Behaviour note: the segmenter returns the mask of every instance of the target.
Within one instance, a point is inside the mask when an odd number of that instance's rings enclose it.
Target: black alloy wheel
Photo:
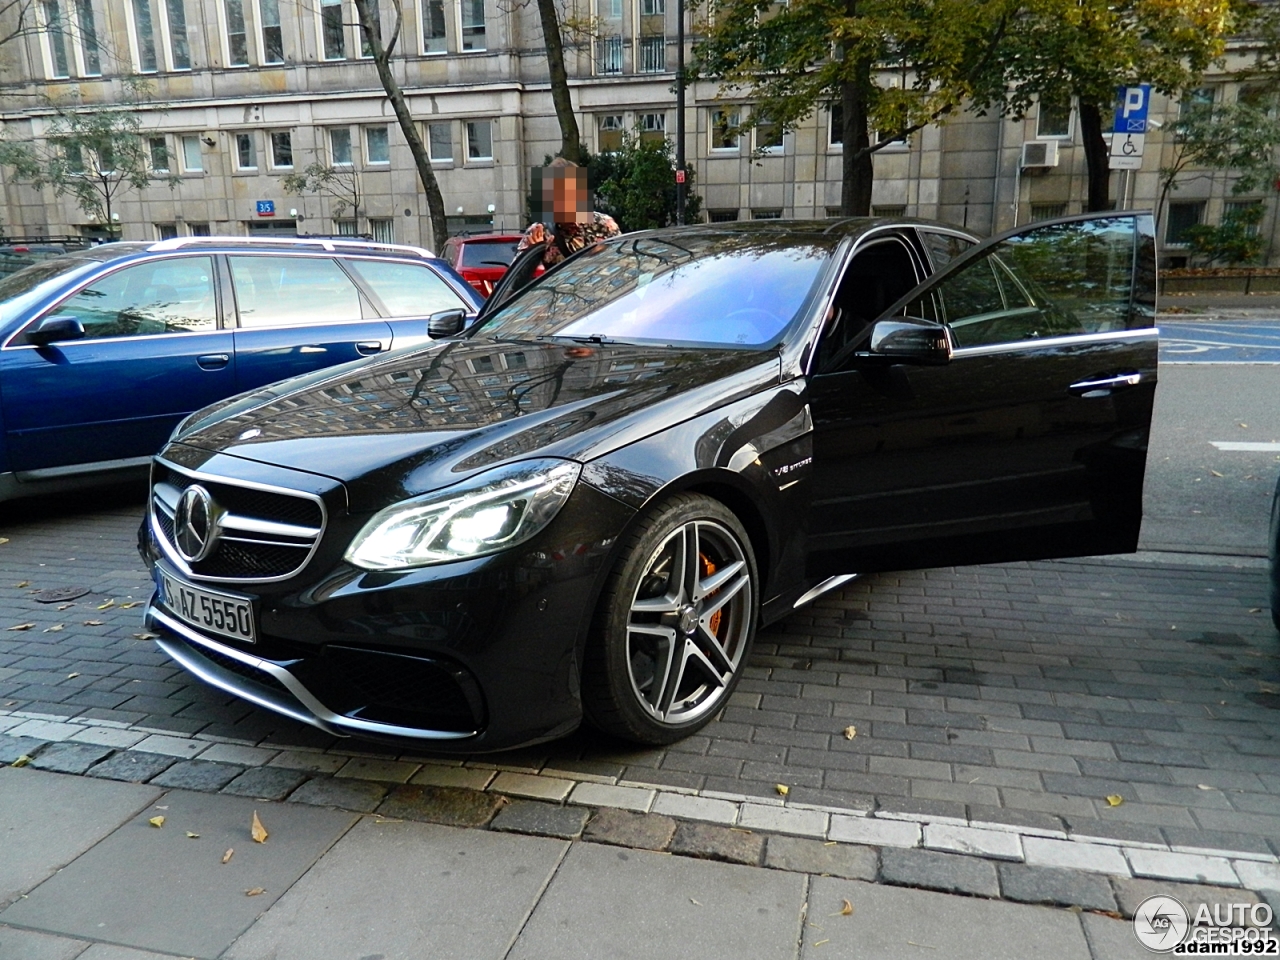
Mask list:
[[[675,742],[708,724],[728,700],[745,666],[758,619],[758,573],[749,537],[734,514],[719,502],[700,495],[679,494],[653,509],[628,537],[602,597],[584,667],[583,702],[588,721],[605,732],[635,742],[657,745]]]

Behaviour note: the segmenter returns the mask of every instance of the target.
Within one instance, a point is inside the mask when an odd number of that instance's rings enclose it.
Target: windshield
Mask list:
[[[685,346],[763,346],[776,340],[807,304],[837,242],[833,238],[747,232],[718,234],[702,233],[625,237],[585,250],[533,284],[474,331],[476,337],[523,340],[553,337],[595,341],[654,342]]]
[[[55,284],[61,286],[63,281],[78,272],[83,272],[100,265],[100,261],[73,257],[60,257],[33,264],[0,279],[0,323],[7,321],[17,313],[25,309],[30,302],[39,298]]]
[[[466,268],[509,266],[515,254],[519,239],[500,241],[468,241],[463,247],[461,267]]]

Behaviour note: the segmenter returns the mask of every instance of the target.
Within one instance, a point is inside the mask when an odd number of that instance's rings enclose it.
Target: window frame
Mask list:
[[[228,69],[243,69],[253,66],[253,58],[250,41],[251,33],[248,12],[246,8],[246,0],[218,0],[217,7],[218,24],[223,44],[224,66]],[[231,24],[231,12],[229,8],[232,3],[237,4],[240,9],[241,31],[239,35],[243,38],[244,63],[234,63]]]
[[[1057,140],[1063,142],[1071,142],[1074,136],[1075,124],[1075,112],[1074,102],[1067,102],[1066,107],[1066,119],[1065,132],[1061,133],[1046,132],[1041,128],[1046,118],[1046,109],[1052,109],[1052,104],[1048,105],[1040,99],[1037,103],[1036,116],[1036,129],[1035,140]]]
[[[292,129],[267,130],[268,143],[271,149],[268,155],[270,169],[274,171],[279,170],[287,171],[295,169],[292,141]],[[287,143],[289,154],[289,160],[287,164],[277,162],[277,143],[276,138],[282,136],[288,138]]]
[[[485,0],[462,0],[455,5],[457,12],[458,40],[458,53],[475,53],[488,51],[488,11]],[[473,20],[469,26],[463,10],[468,4],[472,7],[471,11],[473,15],[477,4],[481,12],[480,22],[478,28]],[[468,46],[468,30],[474,31],[478,29],[481,42],[480,46]],[[473,33],[473,37],[478,35]]]
[[[331,168],[345,170],[354,167],[354,147],[351,136],[351,128],[348,124],[326,127],[326,144]],[[346,135],[346,160],[338,160],[338,152],[335,146],[334,135],[339,133]]]
[[[1184,231],[1190,227],[1204,224],[1206,220],[1207,208],[1207,201],[1203,199],[1196,200],[1172,200],[1167,202],[1163,224],[1163,235],[1161,239],[1163,247],[1182,249],[1189,249],[1190,243],[1179,235],[1176,239],[1171,239],[1173,227],[1173,211],[1174,207],[1183,208],[1198,208],[1198,214],[1195,220],[1182,226],[1180,231]]]
[[[66,80],[72,78],[72,60],[74,59],[69,34],[69,20],[64,11],[67,0],[40,0],[36,5],[36,19],[41,28],[38,33],[44,58],[45,74],[46,79],[55,80]],[[59,49],[61,54],[62,73],[59,73]],[[54,9],[55,17],[51,19],[49,13],[50,6]]]
[[[160,19],[166,65],[169,72],[191,72],[194,66],[185,0],[156,0],[161,15]],[[175,28],[173,13],[175,9],[181,11],[180,33]],[[186,66],[179,66],[179,50],[183,51]]]
[[[452,46],[449,39],[449,12],[452,5],[446,0],[438,0],[440,8],[440,24],[441,32],[439,36],[427,37],[427,30],[430,20],[430,8],[435,0],[421,0],[418,7],[419,21],[419,42],[421,55],[432,57],[447,55],[451,52]],[[431,41],[439,41],[441,49],[431,49],[430,45]]]
[[[256,34],[259,45],[259,58],[262,66],[276,66],[283,65],[286,61],[282,19],[280,15],[279,0],[252,0],[256,24]],[[269,50],[271,46],[268,41],[267,34],[268,29],[278,30],[280,55],[278,60],[269,59]],[[264,8],[269,3],[274,9],[276,22],[272,24],[267,23]]]
[[[94,0],[69,0],[69,10],[75,25],[75,37],[72,46],[78,76],[88,78],[102,76],[101,58],[101,45],[98,38],[97,19],[97,12],[94,7]],[[86,13],[88,17],[88,26],[86,30]],[[94,65],[90,66],[91,59]]]
[[[347,36],[346,13],[346,0],[335,0],[331,2],[319,0],[316,7],[316,18],[318,46],[317,50],[321,62],[328,63],[346,62],[352,58],[347,48],[351,45]],[[325,10],[338,10],[338,28],[331,32],[325,23]],[[336,37],[342,46],[337,55],[330,56],[327,39],[331,36]]]
[[[255,131],[239,131],[234,133],[235,143],[235,149],[233,159],[236,173],[256,173],[260,171]],[[242,140],[248,145],[250,158],[252,162],[248,164],[242,163]]]
[[[137,73],[144,75],[154,74],[160,72],[160,59],[156,43],[156,29],[154,12],[151,7],[150,0],[126,0],[124,7],[132,62]],[[147,12],[147,34],[143,34],[138,13],[141,8]],[[149,54],[150,67],[144,61],[144,54]]]
[[[429,161],[434,165],[447,165],[452,166],[456,161],[456,155],[454,151],[453,120],[426,120],[424,124],[426,137],[425,138]],[[446,128],[447,133],[448,157],[438,157],[434,154],[435,142],[432,137],[431,131],[433,127],[441,127]]]
[[[148,167],[151,173],[156,174],[167,175],[171,173],[173,157],[169,147],[167,137],[163,135],[147,137]],[[157,142],[163,152],[163,165],[157,165],[156,148]]]
[[[742,138],[741,132],[734,134],[732,145],[726,146],[718,143],[721,132],[740,125],[741,121],[741,109],[710,108],[708,112],[708,127],[709,143],[708,150],[710,155],[725,155],[740,154],[741,150]],[[722,127],[717,121],[718,116],[728,121]]]
[[[391,142],[389,124],[375,124],[362,127],[362,138],[364,150],[364,158],[366,166],[382,168],[391,166]],[[373,159],[373,146],[370,136],[380,131],[385,141],[385,159]]]
[[[776,122],[758,115],[763,118],[756,121],[752,128],[752,145],[753,153],[763,156],[783,156],[786,151],[786,134]],[[779,129],[778,144],[761,145],[761,127]]]
[[[190,176],[199,175],[203,176],[205,172],[203,163],[201,135],[197,133],[180,135],[180,158],[182,174]],[[189,149],[192,145],[194,141],[195,156],[199,158],[199,167],[191,167]]]
[[[493,122],[492,118],[465,121],[466,140],[465,147],[465,161],[468,165],[475,164],[491,164],[494,160],[494,151]],[[472,156],[472,126],[483,123],[487,125],[489,133],[489,156]]]

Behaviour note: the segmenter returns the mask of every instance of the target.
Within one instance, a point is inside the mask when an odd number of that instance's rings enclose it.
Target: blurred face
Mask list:
[[[586,171],[582,168],[564,167],[538,167],[531,170],[534,196],[541,198],[541,209],[537,211],[544,222],[559,223],[586,223],[590,221],[593,205],[591,193],[588,187]]]

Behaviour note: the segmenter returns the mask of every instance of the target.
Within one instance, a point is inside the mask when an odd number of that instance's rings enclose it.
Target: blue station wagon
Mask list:
[[[187,237],[151,243],[112,243],[38,263],[0,280],[0,501],[145,474],[150,459],[185,415],[229,396],[309,371],[427,342],[432,331],[453,333],[478,312],[483,299],[444,260],[421,248],[345,240]]]

